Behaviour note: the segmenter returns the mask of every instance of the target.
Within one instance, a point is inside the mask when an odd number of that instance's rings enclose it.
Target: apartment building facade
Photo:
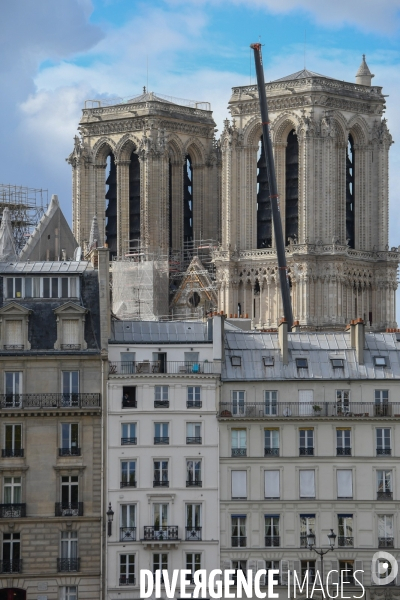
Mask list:
[[[0,599],[5,600],[79,600],[101,598],[101,491],[102,444],[101,439],[102,375],[99,286],[98,273],[89,262],[82,261],[27,261],[0,264],[0,512]]]
[[[341,572],[330,576],[331,587],[343,581],[346,596],[361,594],[354,577],[356,569],[364,572],[357,575],[365,587],[368,598],[397,597],[399,578],[385,588],[375,584],[371,575],[372,556],[379,550],[387,551],[400,561],[399,517],[400,497],[399,447],[400,405],[397,393],[400,375],[400,341],[397,333],[364,333],[364,324],[360,322],[345,333],[287,333],[285,324],[281,324],[279,334],[255,332],[226,331],[226,356],[222,373],[222,391],[218,417],[220,429],[221,568],[238,570],[279,569],[279,597],[287,598],[287,583],[294,571],[302,578],[307,572],[312,583],[316,570]],[[315,549],[329,550],[331,529],[336,536],[333,550],[326,553],[322,566],[320,555],[309,549],[310,533],[315,535]]]
[[[139,571],[145,568],[153,573],[159,569],[188,569],[191,573],[200,568],[210,571],[219,563],[219,459],[218,426],[216,414],[223,349],[223,319],[219,316],[204,322],[145,322],[113,321],[109,349],[107,478],[109,522],[107,550],[107,598],[114,599],[139,598]]]

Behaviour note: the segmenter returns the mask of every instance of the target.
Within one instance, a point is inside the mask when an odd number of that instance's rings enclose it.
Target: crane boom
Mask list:
[[[293,318],[289,285],[287,274],[287,268],[284,242],[281,219],[278,201],[278,195],[272,145],[269,130],[269,120],[263,68],[262,66],[261,43],[256,43],[249,46],[254,50],[254,55],[259,97],[264,145],[269,186],[270,197],[275,239],[279,272],[281,293],[284,316],[290,332],[293,324]]]

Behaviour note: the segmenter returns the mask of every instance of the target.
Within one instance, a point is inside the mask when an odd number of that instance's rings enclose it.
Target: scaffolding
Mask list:
[[[0,224],[2,219],[3,211],[6,207],[9,208],[16,252],[19,254],[25,245],[33,230],[37,225],[43,215],[46,211],[48,206],[48,190],[31,188],[8,184],[0,184]]]

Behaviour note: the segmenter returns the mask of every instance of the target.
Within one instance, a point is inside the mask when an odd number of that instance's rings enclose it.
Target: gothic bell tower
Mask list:
[[[388,154],[392,139],[383,116],[385,104],[382,88],[371,85],[372,76],[364,57],[354,83],[340,81],[305,70],[266,84],[282,222],[285,241],[294,318],[305,329],[342,328],[349,320],[361,317],[375,330],[395,326],[395,295],[399,257],[398,249],[388,247]],[[282,315],[275,245],[273,233],[260,118],[257,85],[234,88],[229,104],[233,121],[226,120],[221,139],[222,163],[222,247],[215,255],[219,296],[219,309],[229,314],[249,314],[255,327],[276,327]]]

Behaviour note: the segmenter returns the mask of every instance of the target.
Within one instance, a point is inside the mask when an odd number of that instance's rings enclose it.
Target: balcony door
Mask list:
[[[168,504],[155,503],[153,506],[153,512],[154,534],[154,539],[167,539],[168,531],[167,527],[168,525]]]
[[[5,588],[1,590],[0,591],[0,600],[26,600],[26,591],[22,589],[14,588]]]

